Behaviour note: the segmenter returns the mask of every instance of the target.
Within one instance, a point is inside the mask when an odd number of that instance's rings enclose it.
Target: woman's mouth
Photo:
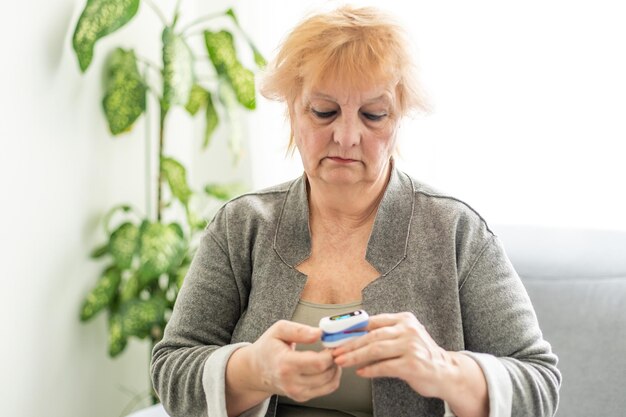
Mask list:
[[[328,157],[330,160],[337,163],[346,164],[354,162],[356,162],[356,160],[352,159],[348,159],[334,156],[332,157]]]

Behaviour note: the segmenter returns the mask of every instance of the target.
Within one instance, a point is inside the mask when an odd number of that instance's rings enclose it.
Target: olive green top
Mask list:
[[[340,386],[337,390],[328,395],[312,399],[303,403],[296,402],[287,397],[278,396],[278,404],[277,417],[325,417],[329,416],[346,417],[372,417],[372,403],[371,380],[357,376],[354,368],[344,368],[342,372]],[[345,313],[360,309],[362,305],[360,301],[344,304],[320,304],[299,300],[293,315],[292,321],[317,327],[321,318]],[[296,350],[309,350],[320,351],[324,349],[323,344],[319,341],[314,344],[300,344],[296,346]]]

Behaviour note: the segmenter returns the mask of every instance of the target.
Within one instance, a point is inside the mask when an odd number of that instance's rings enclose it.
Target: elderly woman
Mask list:
[[[301,155],[305,175],[293,181],[239,197],[224,206],[206,229],[162,341],[154,349],[152,367],[154,387],[171,416],[430,416],[552,416],[557,406],[560,375],[550,345],[543,339],[532,305],[503,248],[483,219],[467,204],[432,189],[399,171],[393,163],[397,132],[402,116],[424,106],[401,28],[376,9],[345,7],[305,19],[287,37],[264,80],[263,95],[286,102],[292,130],[292,143]],[[364,308],[370,315],[368,333],[332,350],[320,346],[321,330],[316,327],[321,317]]]

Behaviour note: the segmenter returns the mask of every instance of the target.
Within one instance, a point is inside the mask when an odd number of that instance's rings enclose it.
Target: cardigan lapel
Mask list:
[[[414,192],[413,183],[407,175],[397,170],[394,165],[391,174],[390,179],[378,209],[372,231],[369,238],[366,259],[371,265],[375,267],[382,276],[386,275],[406,258],[409,234],[414,207]]]
[[[282,209],[279,217],[274,239],[273,246],[274,250],[282,261],[293,269],[311,255],[311,242],[309,224],[309,215],[308,200],[306,188],[306,178],[303,174],[301,177],[292,182],[286,194]]]

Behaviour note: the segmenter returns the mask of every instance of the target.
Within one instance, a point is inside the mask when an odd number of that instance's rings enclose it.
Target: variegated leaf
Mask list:
[[[119,314],[114,314],[109,317],[108,329],[109,327],[109,354],[111,357],[115,357],[121,353],[125,348],[127,344],[127,338],[124,334],[123,329],[122,322],[121,318]]]
[[[144,286],[159,278],[160,275],[174,269],[180,265],[185,255],[186,247],[184,239],[180,237],[175,228],[169,226],[158,222],[150,223],[146,221],[142,224],[140,242],[141,242],[140,253],[140,277],[141,285]]]
[[[137,251],[139,240],[139,230],[137,226],[129,222],[126,222],[119,226],[112,234],[109,241],[109,251],[119,269],[127,269],[131,267],[133,257]]]
[[[86,71],[92,61],[95,43],[101,38],[115,31],[123,26],[131,20],[137,12],[139,4],[139,0],[88,0],[86,5],[79,18],[73,37],[73,48],[76,52],[80,67],[82,72]]]
[[[125,337],[134,336],[141,338],[148,336],[152,327],[162,325],[164,321],[164,316],[166,304],[164,300],[157,297],[146,300],[132,300],[126,303],[121,307],[120,314],[123,333]]]
[[[255,97],[254,74],[249,70],[243,67],[237,58],[232,34],[224,30],[217,32],[205,31],[205,43],[211,60],[218,74],[227,79],[235,93],[236,97],[240,104],[249,109],[254,109],[256,105]]]
[[[162,37],[163,45],[163,89],[162,106],[165,112],[174,105],[186,105],[190,98],[190,93],[194,84],[193,57],[190,49],[183,38],[172,31],[170,27],[164,29]]]
[[[115,135],[128,131],[140,115],[146,110],[146,95],[147,87],[137,68],[135,55],[132,50],[126,51],[118,47],[109,57],[107,64],[105,83],[105,95],[103,101],[103,107],[111,133]]]
[[[94,287],[89,293],[85,299],[82,307],[80,317],[82,321],[86,321],[92,318],[100,311],[109,305],[110,305],[114,298],[121,279],[120,271],[116,268],[110,266],[99,279]]]
[[[192,193],[187,182],[186,168],[181,163],[170,157],[163,157],[161,160],[161,171],[169,185],[173,195],[184,205],[187,206]]]

